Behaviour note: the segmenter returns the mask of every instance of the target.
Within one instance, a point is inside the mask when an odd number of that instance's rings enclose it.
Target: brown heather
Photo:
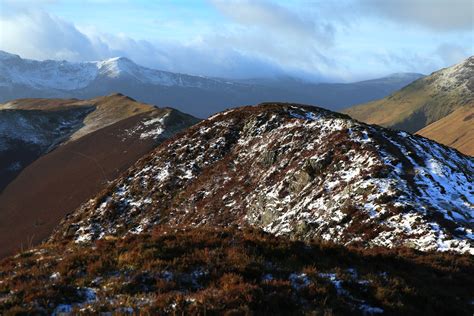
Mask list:
[[[60,304],[75,304],[74,313],[94,314],[100,311],[110,311],[122,315],[132,307],[134,313],[144,315],[170,314],[175,315],[253,315],[275,315],[279,314],[318,315],[362,314],[356,303],[361,302],[384,309],[385,315],[470,315],[473,309],[471,302],[474,289],[474,273],[472,256],[447,253],[423,253],[407,248],[347,248],[327,243],[294,241],[253,230],[231,228],[219,229],[203,227],[194,229],[157,227],[151,234],[132,235],[124,238],[97,241],[90,247],[62,243],[48,244],[2,261],[0,267],[0,313],[4,315],[32,314],[39,315],[49,314]],[[324,273],[335,273],[347,295],[341,294],[332,282],[324,277]],[[296,286],[290,275],[305,273],[308,283],[303,286]],[[97,299],[87,302],[80,289],[93,288]],[[349,271],[357,271],[356,279]]]

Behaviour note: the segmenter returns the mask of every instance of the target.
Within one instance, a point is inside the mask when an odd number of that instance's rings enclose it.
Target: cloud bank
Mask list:
[[[99,60],[117,56],[125,56],[144,66],[177,72],[211,76],[241,78],[289,75],[319,81],[359,80],[401,71],[428,73],[442,67],[458,62],[473,53],[472,41],[473,37],[473,13],[471,0],[455,0],[451,1],[435,0],[348,0],[337,5],[322,1],[309,6],[307,1],[298,6],[290,6],[282,2],[239,0],[210,0],[209,4],[223,23],[217,25],[210,23],[207,31],[200,33],[189,40],[152,38],[140,39],[126,34],[127,25],[123,25],[124,32],[116,33],[86,25],[77,25],[47,11],[47,6],[34,7],[14,6],[0,3],[0,49],[34,59],[63,59],[73,61]]]
[[[389,20],[401,23],[408,23],[422,26],[440,32],[444,32],[456,30],[462,30],[473,31],[474,25],[474,2],[470,0],[374,0],[360,0],[362,8],[374,14],[380,15]]]

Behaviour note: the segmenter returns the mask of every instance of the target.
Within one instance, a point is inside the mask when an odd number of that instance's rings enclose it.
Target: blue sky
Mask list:
[[[34,59],[64,59],[74,61],[96,60],[125,55],[141,65],[172,71],[202,75],[240,78],[288,75],[318,81],[353,81],[377,77],[396,72],[415,72],[428,73],[458,62],[474,53],[474,0],[374,0],[310,1],[210,0],[206,1],[162,0],[81,0],[0,0],[0,49]]]

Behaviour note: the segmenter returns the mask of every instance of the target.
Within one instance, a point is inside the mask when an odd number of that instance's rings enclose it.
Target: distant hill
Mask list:
[[[410,132],[415,132],[432,123],[437,121],[450,114],[460,107],[474,104],[474,55],[464,61],[451,67],[439,70],[426,77],[417,80],[398,91],[380,100],[375,101],[355,106],[343,111],[352,117],[364,122],[404,130]]]
[[[0,147],[0,170],[3,190],[0,194],[0,258],[30,244],[36,244],[47,237],[64,216],[95,195],[135,162],[159,144],[176,133],[198,121],[198,119],[170,108],[160,108],[137,102],[125,96],[115,95],[82,101],[37,99],[17,100],[6,105],[9,109],[0,110],[0,120],[9,127],[9,133],[1,136],[0,143],[7,146]]]
[[[290,78],[233,80],[229,79],[205,77],[174,73],[142,67],[127,58],[115,58],[94,62],[73,63],[65,61],[39,61],[23,59],[19,56],[0,51],[0,103],[19,98],[74,98],[87,99],[110,94],[114,92],[120,92],[141,101],[162,106],[170,106],[195,116],[203,118],[227,108],[267,101],[282,101],[315,104],[334,110],[347,106],[379,99],[423,76],[424,75],[410,73],[394,74],[383,78],[353,83],[324,83],[316,84]]]
[[[137,102],[120,94],[116,94],[106,97],[101,97],[89,100],[65,99],[18,99],[0,105],[0,191],[27,165],[44,154],[51,151],[61,144],[78,138],[96,130],[137,114],[155,110],[153,106]]]

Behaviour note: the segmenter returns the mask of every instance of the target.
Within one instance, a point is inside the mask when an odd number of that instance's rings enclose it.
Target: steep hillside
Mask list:
[[[440,70],[426,77],[419,79],[402,89],[383,99],[365,104],[355,106],[344,111],[352,117],[370,124],[375,124],[400,129],[411,132],[415,132],[455,111],[459,107],[474,103],[474,56],[458,64],[451,67]]]
[[[126,169],[168,137],[198,121],[197,119],[170,108],[160,109],[149,106],[143,112],[145,105],[138,104],[135,109],[131,101],[127,105],[113,102],[117,97],[105,98],[108,102],[98,102],[94,111],[85,116],[82,126],[63,144],[32,162],[0,193],[0,258],[16,250],[36,244],[45,239],[64,216],[95,195]],[[110,125],[110,121],[130,116]],[[99,125],[105,126],[93,132]],[[21,110],[28,113],[36,110]],[[82,132],[81,137],[73,137]],[[45,113],[57,113],[52,110]]]
[[[96,242],[92,247],[78,245],[48,244],[4,260],[0,264],[0,313],[7,315],[12,314],[43,315],[66,313],[86,315],[103,313],[125,315],[292,315],[471,315],[474,274],[472,256],[434,253],[426,254],[407,249],[349,249],[319,242],[302,243],[256,231],[231,228],[216,228],[173,229],[160,227],[152,232]]]
[[[474,102],[470,105],[464,106],[457,109],[452,113],[437,121],[429,125],[417,132],[418,134],[446,145],[455,148],[466,155],[474,156]]]
[[[126,58],[113,58],[101,61],[77,63],[62,61],[39,61],[23,59],[19,56],[0,51],[0,103],[12,99],[30,97],[55,97],[88,99],[118,91],[142,101],[154,104],[170,106],[199,117],[205,117],[227,108],[271,100],[317,104],[336,110],[346,106],[379,99],[421,77],[421,74],[396,74],[377,79],[345,84],[331,83],[316,84],[290,78],[235,80],[188,75],[157,70],[143,67]]]
[[[218,114],[164,143],[130,169],[103,192],[82,206],[64,221],[50,240],[72,240],[79,243],[105,238],[147,231],[157,224],[201,226],[226,226],[233,225],[257,227],[271,233],[306,240],[314,238],[333,241],[344,245],[381,246],[391,247],[406,246],[426,251],[432,250],[474,253],[472,227],[474,200],[474,159],[421,137],[358,123],[346,116],[314,107],[274,103],[232,110]]]
[[[141,113],[152,111],[154,106],[147,104],[141,103],[129,97],[119,93],[115,93],[110,95],[87,100],[67,99],[23,99],[13,100],[1,105],[0,109],[32,110],[49,112],[50,111],[57,111],[69,109],[93,108],[82,121],[82,125],[70,135],[68,141],[77,139],[87,134],[122,120]]]
[[[99,129],[138,114],[154,110],[153,106],[141,103],[120,94],[115,94],[88,100],[66,99],[18,99],[0,105],[0,192],[21,170],[44,154],[49,152],[60,145],[79,138]]]

